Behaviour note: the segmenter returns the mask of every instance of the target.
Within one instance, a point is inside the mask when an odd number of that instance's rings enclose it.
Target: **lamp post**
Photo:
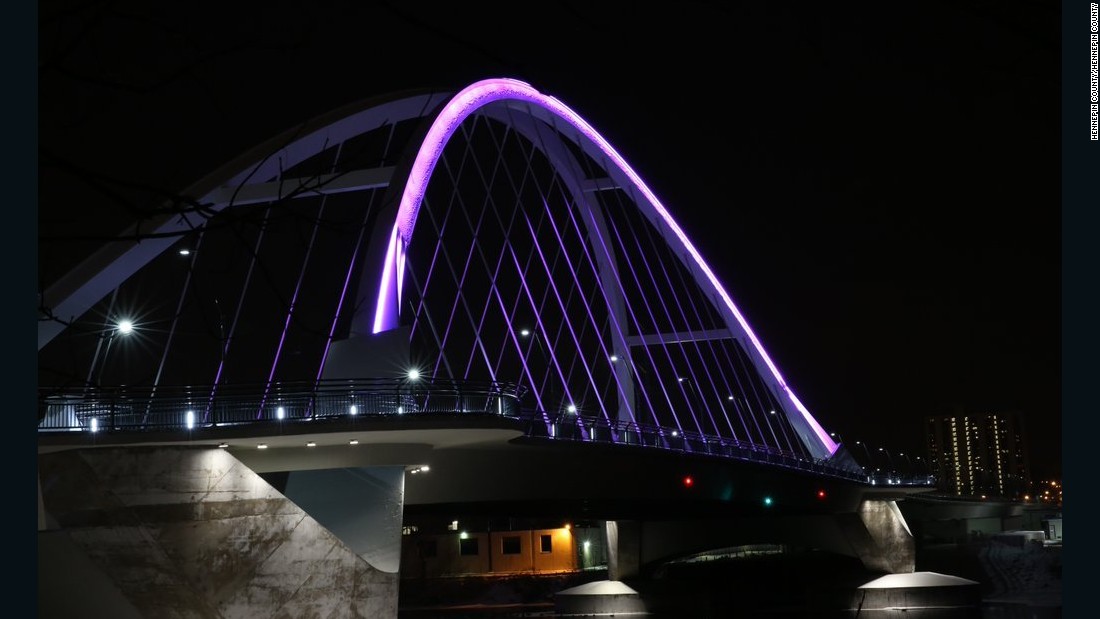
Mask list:
[[[907,473],[910,476],[914,476],[915,472],[913,463],[909,456],[902,452],[898,454],[905,458],[908,464],[908,468]]]
[[[931,474],[930,468],[927,464],[922,458],[921,456],[916,456],[915,459],[918,463],[921,463],[927,474]],[[916,473],[916,470],[913,471]]]
[[[526,340],[528,339],[537,344],[544,357],[547,356],[546,350],[543,345],[542,340],[537,331],[537,330],[526,328],[522,328],[519,332],[520,337]],[[530,344],[526,352],[526,356],[529,357],[530,353]]]
[[[527,345],[526,350],[522,351],[522,357],[525,363],[530,360],[531,348],[536,342],[543,356],[543,361],[546,365],[544,371],[549,371],[549,362],[546,358],[546,351],[543,345],[540,337],[536,330],[524,327],[517,332],[520,338],[529,342]],[[536,389],[538,385],[532,384],[531,386],[532,390]],[[535,381],[532,375],[530,380]]]
[[[844,443],[842,437],[838,433],[834,432],[830,432],[830,437],[834,439],[839,444],[843,445]]]
[[[102,340],[98,345],[89,370],[89,378],[88,382],[90,383],[92,374],[95,373],[95,380],[94,385],[97,389],[102,387],[102,377],[105,370],[113,342],[118,335],[125,337],[129,335],[133,332],[134,328],[133,322],[128,319],[121,319],[111,328],[98,336],[106,340],[106,344],[103,350],[102,361],[100,361],[100,346],[103,346]],[[98,363],[98,372],[96,367]]]
[[[704,409],[702,394],[698,391],[693,379],[685,377],[678,377],[676,381],[682,385],[686,385],[685,396],[690,407],[692,405],[691,401],[693,395],[696,400],[701,412]]]
[[[415,403],[415,395],[411,386],[419,380],[421,376],[419,369],[414,367],[407,370],[404,376],[398,377],[397,386],[397,413],[402,415],[405,411],[404,402]],[[406,385],[410,386],[410,393],[407,397],[402,395],[402,387]],[[416,412],[415,410],[410,412]]]
[[[863,449],[867,458],[867,464],[862,468],[866,469],[869,467],[873,469],[874,463],[867,446],[864,442],[860,441],[856,441],[855,444],[860,445]]]
[[[888,459],[889,467],[888,472],[888,476],[895,471],[893,470],[895,469],[891,454],[890,454],[889,450],[883,447],[879,447],[878,451],[886,453]]]

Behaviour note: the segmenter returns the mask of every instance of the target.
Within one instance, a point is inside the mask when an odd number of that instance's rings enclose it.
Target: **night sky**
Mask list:
[[[254,145],[308,118],[368,97],[411,88],[456,89],[485,77],[517,77],[570,105],[608,138],[650,185],[716,272],[796,392],[827,430],[899,453],[923,454],[922,417],[957,409],[977,413],[1020,410],[1025,417],[1034,477],[1061,475],[1059,13],[1039,3],[923,2],[891,7],[777,3],[682,2],[658,11],[622,2],[470,3],[266,3],[244,9],[204,3],[68,2],[39,3],[39,280],[43,287],[95,248],[94,236],[115,234],[160,192],[178,191]]]

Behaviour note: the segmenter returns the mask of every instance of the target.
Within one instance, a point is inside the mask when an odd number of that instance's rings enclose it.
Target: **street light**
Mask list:
[[[98,337],[106,339],[106,346],[103,350],[102,361],[99,361],[101,341],[97,347],[89,372],[89,382],[93,372],[96,372],[96,365],[99,364],[98,373],[96,373],[95,386],[100,388],[102,384],[102,376],[107,363],[112,345],[116,337],[120,335],[124,337],[128,336],[134,332],[134,323],[129,319],[121,319],[111,328]]]
[[[908,464],[908,474],[912,477],[915,473],[914,466],[912,461],[909,456],[904,453],[899,453],[900,456],[905,457]]]
[[[693,395],[698,401],[699,410],[701,411],[705,410],[703,403],[703,398],[692,378],[678,377],[677,381],[682,385],[686,384],[687,388],[684,392],[686,401],[688,404],[689,408],[693,408],[691,400]]]
[[[890,454],[889,450],[883,447],[879,447],[878,451],[886,453],[890,467],[888,471],[888,475],[893,472],[895,472],[894,469],[895,469],[891,454]]]
[[[867,459],[867,465],[863,468],[873,467],[874,463],[866,443],[860,441],[856,441],[855,444],[861,446],[865,452]]]

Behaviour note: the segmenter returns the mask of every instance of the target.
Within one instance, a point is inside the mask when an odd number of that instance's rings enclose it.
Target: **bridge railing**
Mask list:
[[[934,475],[913,475],[881,474],[877,473],[869,477],[869,484],[881,486],[927,486],[931,487],[936,485],[937,481]]]
[[[657,448],[694,454],[716,456],[763,463],[858,481],[870,482],[866,475],[823,459],[812,459],[803,454],[731,438],[716,436],[653,425],[578,416],[574,414],[564,414],[549,416],[537,411],[524,411],[522,415],[528,420],[527,433],[528,437],[618,444]]]
[[[39,432],[103,432],[188,431],[201,428],[353,419],[357,417],[394,417],[429,414],[460,415],[464,414],[497,415],[525,421],[527,437],[636,446],[750,461],[871,483],[880,482],[825,460],[816,460],[801,454],[741,440],[652,425],[583,417],[573,414],[551,415],[519,406],[525,389],[515,384],[434,379],[363,379],[308,382],[281,382],[211,386],[123,387],[104,389],[41,389],[39,395]]]
[[[104,389],[42,389],[39,393],[39,432],[188,430],[205,427],[347,418],[362,416],[396,416],[408,414],[451,414],[464,413],[518,416],[522,388],[512,384],[430,379],[366,379],[211,386],[123,387]]]

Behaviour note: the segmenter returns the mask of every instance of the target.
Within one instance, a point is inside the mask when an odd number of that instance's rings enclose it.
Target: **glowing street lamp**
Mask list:
[[[110,352],[113,342],[117,336],[121,335],[125,337],[133,333],[135,328],[133,321],[129,319],[124,318],[115,323],[114,326],[101,335],[100,337],[106,339],[106,346],[103,350],[102,362],[99,362],[99,354],[102,341],[97,346],[89,372],[89,383],[92,374],[96,369],[96,365],[99,365],[95,383],[96,387],[101,386],[103,373],[108,361]]]

